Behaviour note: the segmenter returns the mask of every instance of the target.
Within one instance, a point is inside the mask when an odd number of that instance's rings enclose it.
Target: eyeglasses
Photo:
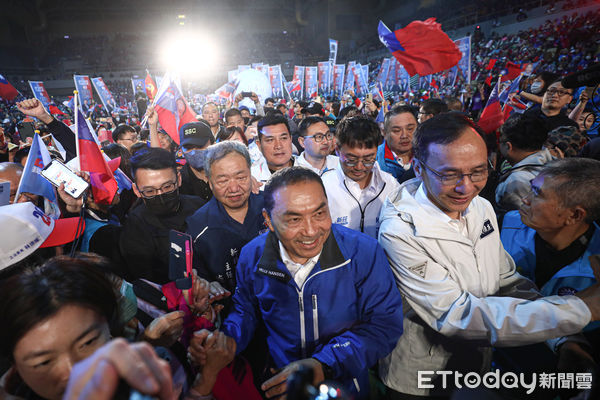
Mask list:
[[[365,168],[372,168],[376,161],[375,157],[367,159],[360,159],[362,158],[356,159],[348,159],[340,153],[340,159],[345,165],[349,167],[353,167],[357,166],[360,161]]]
[[[133,137],[126,138],[122,138],[119,140],[126,141],[130,141],[135,142],[139,140],[139,137],[137,136],[131,136]]]
[[[322,139],[328,139],[326,140],[331,141],[334,137],[335,136],[331,133],[326,133],[328,134],[316,134],[312,135],[304,136],[305,140],[307,138],[312,138],[316,143],[320,143],[324,140]]]
[[[150,199],[156,196],[160,193],[169,193],[173,191],[177,188],[177,181],[171,181],[163,184],[159,189],[153,188],[148,188],[141,190],[140,191],[140,192],[144,198],[149,199]]]
[[[567,90],[553,89],[551,88],[546,91],[546,95],[547,94],[550,96],[554,95],[558,95],[560,97],[567,95],[572,95],[572,93]]]
[[[435,175],[438,177],[442,185],[452,186],[456,186],[459,182],[463,181],[465,177],[469,177],[472,183],[481,182],[487,179],[489,171],[487,168],[475,171],[469,174],[459,174],[455,173],[449,174],[443,174],[435,170],[430,167],[424,162],[419,160],[419,162]]]

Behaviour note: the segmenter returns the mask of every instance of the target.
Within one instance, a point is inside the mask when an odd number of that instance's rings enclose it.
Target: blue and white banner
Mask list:
[[[101,77],[91,78],[91,80],[104,106],[108,113],[111,113],[116,110],[117,107],[116,102],[112,94]]]
[[[50,113],[49,107],[51,100],[46,90],[42,81],[29,81],[29,84],[35,98],[41,102],[46,110]]]
[[[92,85],[89,76],[85,75],[74,75],[74,79],[75,87],[78,92],[79,100],[79,104],[84,113],[87,113],[91,107],[93,100]]]

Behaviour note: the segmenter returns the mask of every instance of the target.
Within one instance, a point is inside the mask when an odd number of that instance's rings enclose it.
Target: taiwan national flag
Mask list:
[[[6,79],[3,75],[0,75],[0,98],[5,99],[3,100],[11,101],[15,99],[19,94],[19,93]]]
[[[158,114],[159,122],[161,126],[178,145],[180,144],[179,130],[181,126],[189,122],[197,122],[196,115],[184,97],[177,84],[173,76],[168,73],[165,77],[166,82],[162,82],[160,90],[154,100],[155,108]]]
[[[42,196],[52,202],[56,202],[56,196],[53,185],[40,174],[41,170],[51,162],[51,157],[48,150],[37,132],[35,133],[24,169],[21,178],[15,199],[15,202],[21,193],[29,193]]]
[[[491,93],[487,103],[480,116],[478,124],[485,133],[491,133],[497,130],[504,122],[504,114],[501,107],[499,99],[499,90],[500,80],[499,78]]]
[[[112,204],[113,199],[118,190],[118,186],[111,169],[104,158],[97,142],[81,111],[77,110],[78,114],[77,133],[79,148],[79,158],[80,170],[89,172],[91,181],[93,198],[95,203],[108,205]]]
[[[413,76],[417,74],[424,76],[447,70],[457,65],[463,56],[458,46],[441,30],[441,26],[434,18],[430,18],[425,21],[413,21],[404,28],[392,32],[383,22],[379,22],[378,32],[380,41],[389,49],[394,56],[405,68],[409,75]]]

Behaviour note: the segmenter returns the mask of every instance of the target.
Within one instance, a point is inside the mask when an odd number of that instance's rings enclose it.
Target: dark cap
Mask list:
[[[203,122],[199,121],[197,122],[193,122],[187,123],[180,128],[181,146],[185,147],[188,146],[195,146],[204,147],[208,143],[214,143],[215,139],[210,127],[210,126]]]
[[[323,116],[325,114],[323,106],[319,103],[315,102],[310,102],[306,107],[302,109],[302,113],[313,114],[318,114]]]

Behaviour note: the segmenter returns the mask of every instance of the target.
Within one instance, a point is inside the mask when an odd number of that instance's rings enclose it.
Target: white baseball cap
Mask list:
[[[0,225],[2,229],[0,236],[0,270],[19,262],[41,247],[52,247],[71,242],[83,233],[85,226],[84,220],[77,230],[80,218],[66,218],[55,220],[48,216],[31,202],[26,202],[0,206]]]

